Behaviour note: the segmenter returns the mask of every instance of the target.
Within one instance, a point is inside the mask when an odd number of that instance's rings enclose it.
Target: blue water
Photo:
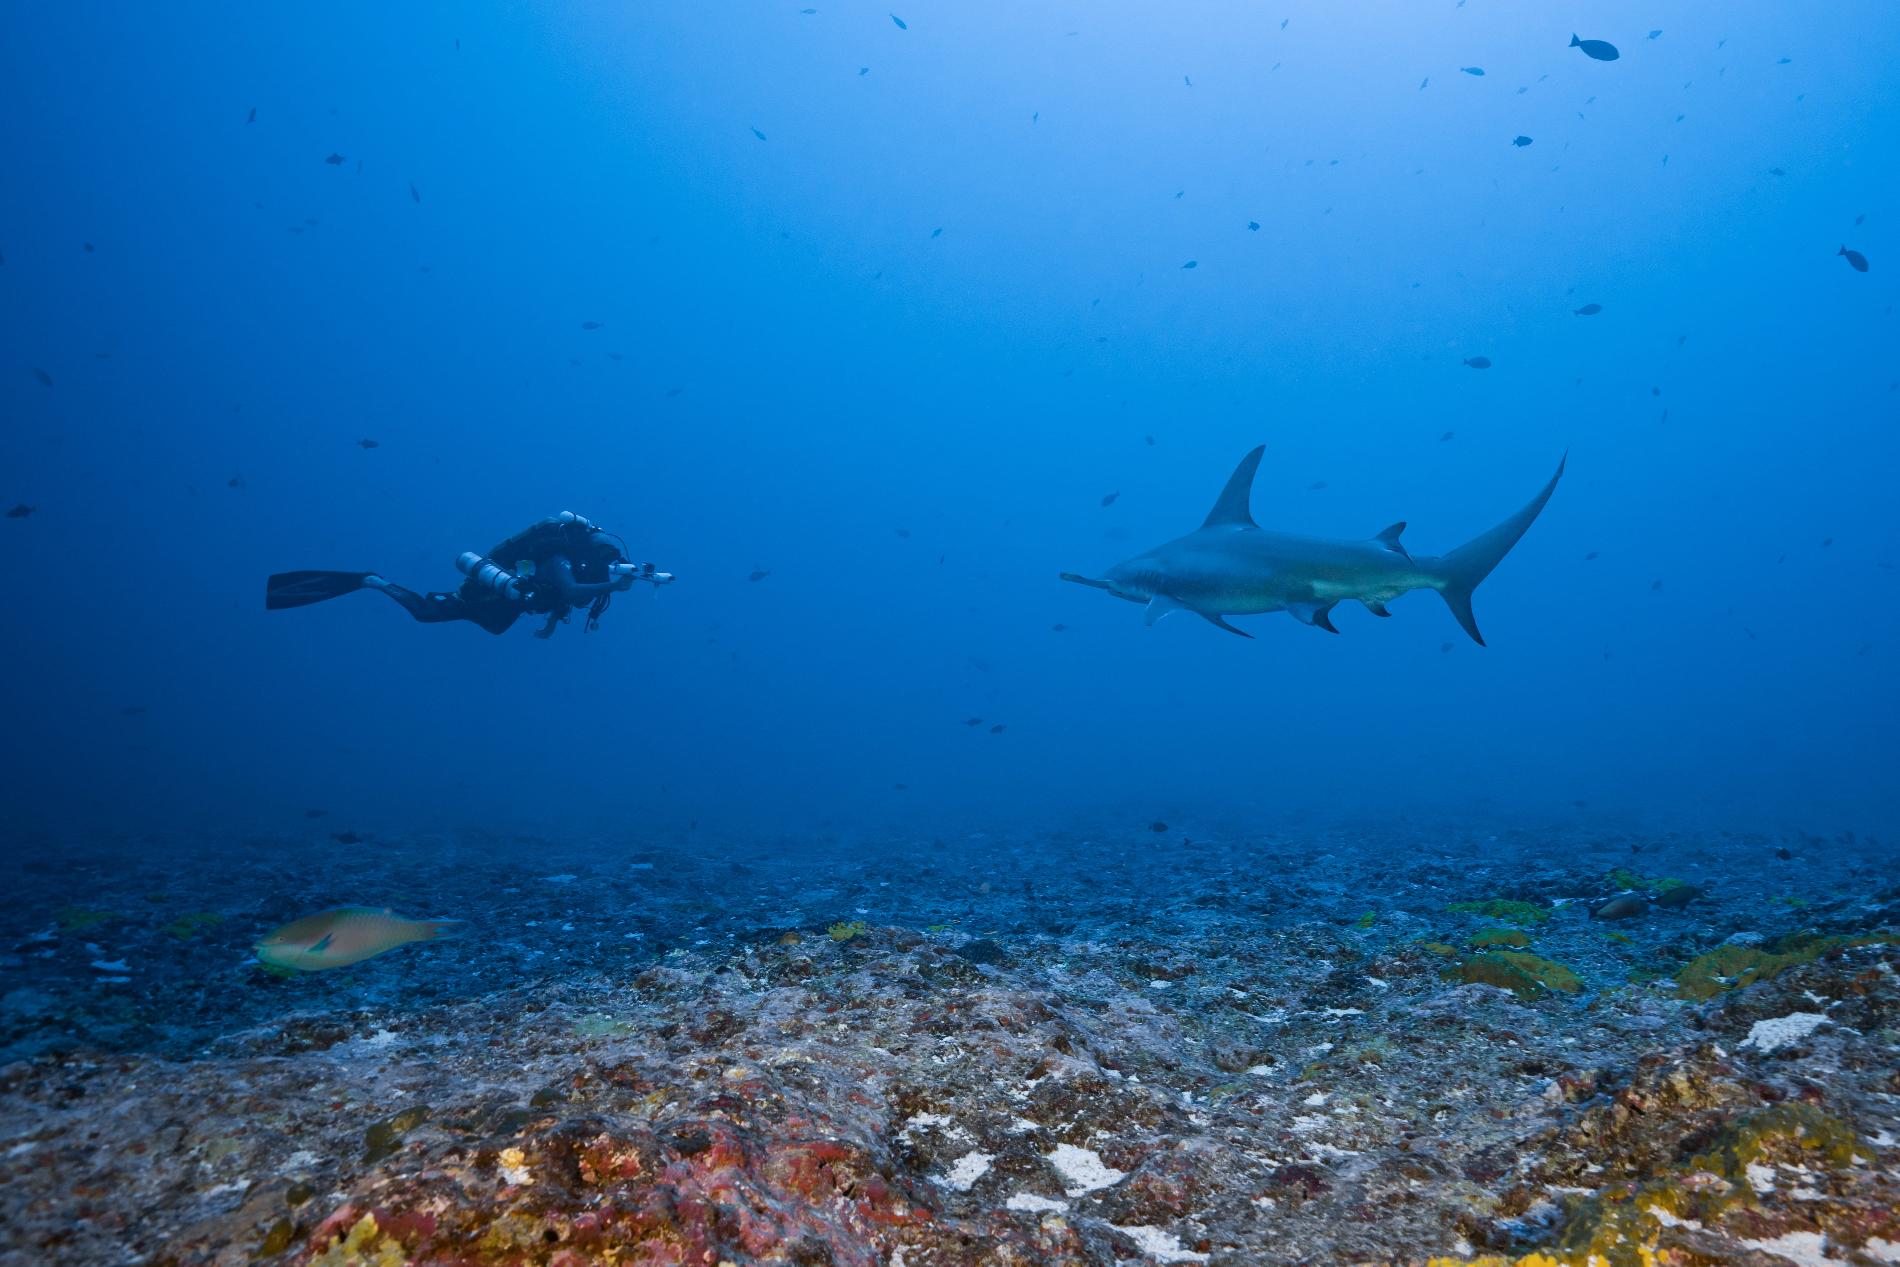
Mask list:
[[[1896,432],[1900,14],[1888,5],[1606,5],[1028,4],[906,2],[787,4],[17,6],[0,24],[0,502],[35,508],[0,525],[8,588],[0,623],[0,806],[17,847],[140,831],[199,831],[242,848],[319,849],[340,823],[383,832],[616,833],[690,850],[696,831],[935,835],[992,825],[1466,814],[1472,821],[1606,819],[1888,833],[1895,825]],[[1061,583],[1196,527],[1240,455],[1265,443],[1254,514],[1268,528],[1358,538],[1403,518],[1413,550],[1442,553],[1521,506],[1569,451],[1569,472],[1540,521],[1477,594],[1480,649],[1430,593],[1400,599],[1389,622],[1342,605],[1337,638],[1279,615],[1239,618],[1253,642]],[[263,577],[286,568],[374,569],[417,590],[454,588],[453,558],[564,508],[598,519],[679,581],[621,596],[595,634],[417,625],[377,594],[266,613]],[[1623,51],[1609,64],[1567,48],[1573,23]]]

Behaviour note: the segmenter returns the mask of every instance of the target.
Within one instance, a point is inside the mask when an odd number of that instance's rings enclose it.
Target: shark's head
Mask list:
[[[1115,596],[1130,601],[1146,604],[1156,596],[1159,573],[1157,561],[1146,556],[1128,560],[1114,566],[1102,578],[1090,578],[1071,573],[1061,573],[1061,579],[1108,591]]]

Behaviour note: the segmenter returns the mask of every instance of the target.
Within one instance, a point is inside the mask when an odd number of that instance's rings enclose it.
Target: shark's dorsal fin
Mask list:
[[[1401,543],[1400,538],[1407,525],[1406,521],[1400,521],[1389,526],[1376,534],[1373,539],[1379,542],[1386,549],[1410,558],[1409,554]]]
[[[1219,526],[1250,528],[1257,526],[1250,513],[1251,490],[1257,469],[1264,452],[1263,444],[1249,452],[1239,463],[1203,524],[1203,528]]]

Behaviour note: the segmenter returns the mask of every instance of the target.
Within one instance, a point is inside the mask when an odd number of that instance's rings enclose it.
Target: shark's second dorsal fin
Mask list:
[[[1227,526],[1232,527],[1258,527],[1250,513],[1251,490],[1257,469],[1264,452],[1263,446],[1258,446],[1243,457],[1228,481],[1215,505],[1204,522],[1203,527]]]
[[[1406,521],[1400,521],[1378,532],[1373,539],[1379,542],[1386,549],[1410,558],[1409,554],[1401,543],[1400,538],[1407,525]]]

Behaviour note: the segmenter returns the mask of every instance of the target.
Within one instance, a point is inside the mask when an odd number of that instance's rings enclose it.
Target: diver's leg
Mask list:
[[[419,623],[436,623],[467,619],[481,623],[470,611],[470,605],[459,594],[435,592],[424,595],[387,581],[379,576],[371,575],[364,580],[363,587],[380,591],[404,608]]]

